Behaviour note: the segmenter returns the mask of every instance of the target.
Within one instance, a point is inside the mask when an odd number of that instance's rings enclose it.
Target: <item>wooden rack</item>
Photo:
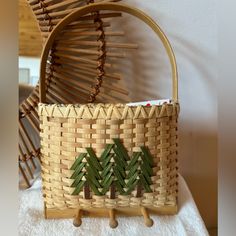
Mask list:
[[[119,97],[122,102],[129,101],[128,92],[123,88],[122,79],[122,75],[114,69],[114,62],[109,59],[119,60],[127,56],[122,50],[133,49],[137,49],[137,44],[127,43],[119,43],[115,38],[124,36],[124,32],[114,31],[111,28],[111,22],[114,17],[121,17],[122,13],[109,11],[111,12],[89,14],[79,19],[66,27],[57,39],[51,50],[47,65],[47,76],[46,80],[47,92],[46,97],[48,103],[78,103],[95,102],[111,102],[115,101],[114,96]],[[39,146],[32,142],[29,130],[33,129],[38,136],[40,130],[39,119],[37,112],[37,108],[39,100],[39,89],[37,85],[29,97],[20,104],[19,111],[19,170],[27,186],[30,187],[33,180],[36,167],[35,159],[40,159],[39,154]],[[93,4],[93,2],[101,2],[101,0],[96,1],[92,0],[27,0],[28,3],[37,21],[44,43],[53,30],[62,19],[73,11],[87,4]],[[103,0],[106,2],[117,2],[117,0]],[[107,93],[107,91],[112,91],[112,93]],[[26,123],[29,128],[26,129]]]

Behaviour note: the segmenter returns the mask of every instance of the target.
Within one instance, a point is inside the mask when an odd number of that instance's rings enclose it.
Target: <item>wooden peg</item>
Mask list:
[[[150,217],[148,211],[145,207],[141,207],[141,212],[144,218],[145,225],[148,227],[151,227],[153,225],[153,221]]]
[[[109,215],[110,219],[109,226],[112,228],[116,228],[118,226],[118,222],[117,222],[115,214],[115,209],[110,209],[109,211]]]
[[[75,218],[74,219],[73,224],[75,227],[79,227],[82,223],[81,217],[82,215],[82,210],[80,209],[79,208]]]

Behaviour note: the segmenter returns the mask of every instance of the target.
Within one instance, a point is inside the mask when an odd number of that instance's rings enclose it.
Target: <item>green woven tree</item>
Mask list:
[[[74,179],[74,181],[71,186],[72,187],[76,188],[75,189],[72,194],[73,195],[78,195],[81,190],[83,187],[85,183],[84,178],[83,178],[86,174],[86,172],[82,171],[83,169],[87,164],[86,162],[83,162],[83,160],[87,154],[88,153],[81,153],[77,158],[74,163],[70,169],[74,171],[71,177],[69,178]]]
[[[114,188],[114,187],[113,183],[115,178],[114,173],[115,164],[114,161],[114,153],[112,153],[113,144],[108,144],[105,149],[100,158],[101,164],[103,169],[101,173],[102,180],[101,183],[102,187],[103,185],[103,189],[102,193],[104,194],[108,191],[110,187]],[[111,196],[111,198],[114,198],[114,196]]]
[[[102,186],[100,184],[101,177],[99,172],[103,170],[92,148],[86,148],[87,153],[81,153],[75,161],[70,170],[74,170],[74,173],[72,174],[71,179],[75,179],[71,186],[71,187],[75,187],[75,189],[72,194],[73,195],[77,195],[87,183],[88,185],[96,195],[103,195],[100,191],[101,188],[102,190]],[[85,160],[83,163],[83,159],[86,159],[86,163]]]
[[[152,192],[150,186],[152,183],[151,176],[153,175],[152,170],[153,162],[152,157],[147,147],[140,147],[140,152],[134,152],[131,159],[129,156],[127,151],[119,139],[113,139],[114,144],[107,144],[99,159],[91,148],[86,148],[87,153],[83,153],[78,156],[71,168],[74,172],[71,177],[74,181],[71,186],[75,188],[72,194],[77,196],[84,186],[88,185],[94,193],[96,195],[105,195],[110,190],[111,194],[110,198],[115,198],[115,191],[118,191],[122,195],[129,195],[137,186],[139,196],[141,188],[144,188],[145,192]],[[86,161],[82,160],[86,159]]]
[[[100,174],[103,169],[97,157],[92,148],[86,148],[87,152],[87,154],[85,157],[88,165],[85,168],[87,173],[86,173],[85,177],[88,183],[95,195],[104,195],[102,191],[103,190],[103,186],[101,185],[101,181],[102,179]]]
[[[125,184],[127,162],[129,161],[129,157],[127,152],[123,145],[120,141],[119,139],[113,139],[114,143],[115,144],[109,144],[104,151],[101,156],[101,161],[103,169],[102,175],[103,181],[102,183],[104,187],[104,193],[105,193],[109,190],[110,186],[112,189],[111,193],[115,191],[116,187],[120,194],[125,194],[126,182]],[[112,199],[115,196],[111,196]]]
[[[134,152],[131,160],[126,169],[127,169],[128,173],[127,177],[128,181],[127,182],[127,186],[132,186],[130,190],[132,191],[135,188],[133,187],[137,185],[139,186],[138,190],[140,191],[142,186],[145,190],[145,192],[152,192],[150,186],[152,183],[151,177],[153,174],[152,168],[153,164],[153,161],[151,155],[146,147],[142,146],[141,148],[140,146],[141,152]]]

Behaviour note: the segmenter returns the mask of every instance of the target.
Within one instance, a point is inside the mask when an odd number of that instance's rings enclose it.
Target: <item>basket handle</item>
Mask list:
[[[155,22],[153,19],[152,19],[142,11],[136,8],[134,8],[124,4],[110,3],[97,3],[89,5],[80,8],[80,9],[76,10],[63,19],[54,29],[51,33],[46,42],[41,56],[40,75],[40,88],[39,92],[40,98],[40,102],[45,103],[46,101],[45,81],[45,77],[46,63],[49,52],[50,49],[57,34],[67,25],[76,20],[80,17],[89,13],[94,12],[101,10],[121,11],[127,13],[136,17],[143,21],[152,28],[154,32],[158,35],[162,42],[165,48],[169,58],[171,64],[172,74],[172,99],[176,102],[178,102],[178,75],[176,61],[174,53],[169,41],[164,33],[161,29]]]

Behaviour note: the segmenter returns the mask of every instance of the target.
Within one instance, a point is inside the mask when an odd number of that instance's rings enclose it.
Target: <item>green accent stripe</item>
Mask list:
[[[102,186],[106,186],[106,185],[108,181],[111,177],[112,176],[112,172],[109,172],[106,176],[102,181],[101,184]]]
[[[118,169],[120,173],[121,171],[121,175],[125,178],[126,174],[125,173],[125,169],[126,165],[125,162],[123,166],[123,163],[119,157],[115,155],[114,154],[114,158],[113,156],[115,163],[115,165]]]
[[[109,164],[101,173],[101,178],[105,178],[109,171],[110,172],[112,168],[112,165],[114,164],[110,163]]]
[[[93,175],[93,178],[101,179],[100,175],[97,170],[93,168],[90,166],[86,166],[86,170],[88,174],[89,173],[92,177]]]
[[[98,170],[94,165],[94,162],[91,160],[94,159],[89,157],[89,156],[86,156],[87,164],[88,162],[87,168],[90,169],[86,171],[94,172],[94,174],[97,178],[101,178],[100,177]]]
[[[105,168],[108,164],[110,161],[113,155],[114,157],[114,155],[115,154],[111,153],[105,157],[107,158],[103,160],[102,160],[101,164],[102,168]]]
[[[104,158],[105,160],[107,156],[110,152],[114,145],[115,144],[107,144],[105,149],[102,154],[100,158],[103,162]]]
[[[81,162],[86,155],[86,153],[81,153],[77,158],[74,163],[71,167],[70,170],[75,170],[76,168]]]
[[[130,170],[138,160],[139,157],[141,153],[139,152],[135,152],[134,151],[133,156],[128,166],[127,165],[127,170]]]
[[[147,163],[143,157],[143,155],[141,155],[143,161],[142,164],[144,167],[144,168],[151,177],[153,175],[153,171],[151,167],[150,166],[149,164],[148,166],[148,161]]]
[[[97,157],[92,148],[86,148],[86,149],[88,153],[91,158],[89,159],[90,158],[85,159],[88,161],[88,159],[91,160],[93,166],[100,171],[102,170],[102,167],[99,162]]]
[[[113,149],[115,153],[119,159],[117,159],[118,165],[126,166],[127,164],[124,158],[123,154],[119,148],[113,148]]]
[[[154,164],[152,156],[150,153],[150,151],[146,148],[148,147],[142,146],[140,148],[142,151],[146,159],[145,158],[144,162],[147,161],[148,161],[150,166],[153,166]]]
[[[113,177],[112,176],[104,187],[101,193],[103,194],[101,195],[105,195],[106,193],[109,189],[113,181]]]
[[[148,148],[144,146],[140,147],[140,152],[134,152],[130,158],[126,149],[120,139],[113,139],[114,144],[107,144],[99,159],[96,155],[94,151],[91,147],[86,148],[87,153],[81,153],[76,159],[70,169],[74,171],[70,178],[75,180],[71,185],[75,189],[71,195],[76,195],[80,193],[84,185],[83,176],[85,176],[88,185],[95,195],[101,196],[107,194],[112,184],[115,188],[115,191],[122,195],[128,195],[139,185],[141,185],[145,192],[152,192],[150,186],[152,182],[151,176],[153,176],[153,172],[152,168],[154,165],[153,158]],[[85,157],[86,162],[82,162]],[[86,171],[82,171],[84,167]]]
[[[97,188],[94,184],[93,182],[88,179],[89,186],[90,186],[95,195],[101,196],[102,194]]]
[[[139,180],[137,178],[132,185],[130,185],[126,193],[128,195],[134,190]]]
[[[151,178],[147,172],[144,166],[145,165],[141,165],[141,167],[142,173],[146,180],[149,185],[152,184]]]
[[[120,194],[125,194],[125,191],[124,191],[122,186],[121,185],[118,180],[116,181],[114,181],[114,183],[117,189]]]
[[[127,184],[128,187],[130,187],[136,179],[138,175],[137,171],[128,181]]]
[[[140,179],[147,193],[148,192],[152,192],[152,191],[149,185],[146,181],[143,175],[140,175]]]
[[[74,172],[71,177],[71,179],[74,179],[78,176],[76,175],[80,175],[79,174],[85,166],[86,164],[87,163],[82,163],[78,166],[77,166],[76,170]]]
[[[119,147],[119,149],[122,153],[125,159],[128,160],[130,159],[127,152],[122,143],[120,140],[121,139],[113,139],[113,140],[116,145],[118,149]]]
[[[140,163],[136,163],[131,169],[128,174],[127,177],[127,179],[131,178],[137,171],[139,164]]]
[[[117,179],[122,186],[125,186],[126,185],[124,180],[118,170],[117,167],[115,167],[113,168],[114,172],[114,173]]]
[[[79,184],[81,180],[84,175],[84,174],[82,171],[75,179],[71,186],[71,187],[75,187]]]
[[[86,179],[90,182],[91,182],[98,188],[102,188],[102,187],[97,179],[89,173],[86,175]]]
[[[79,194],[81,190],[84,185],[85,181],[81,181],[78,186],[77,186],[72,194],[73,195],[78,195]]]
[[[126,174],[125,170],[122,166],[116,165],[117,170],[118,170],[123,178],[126,179]]]

